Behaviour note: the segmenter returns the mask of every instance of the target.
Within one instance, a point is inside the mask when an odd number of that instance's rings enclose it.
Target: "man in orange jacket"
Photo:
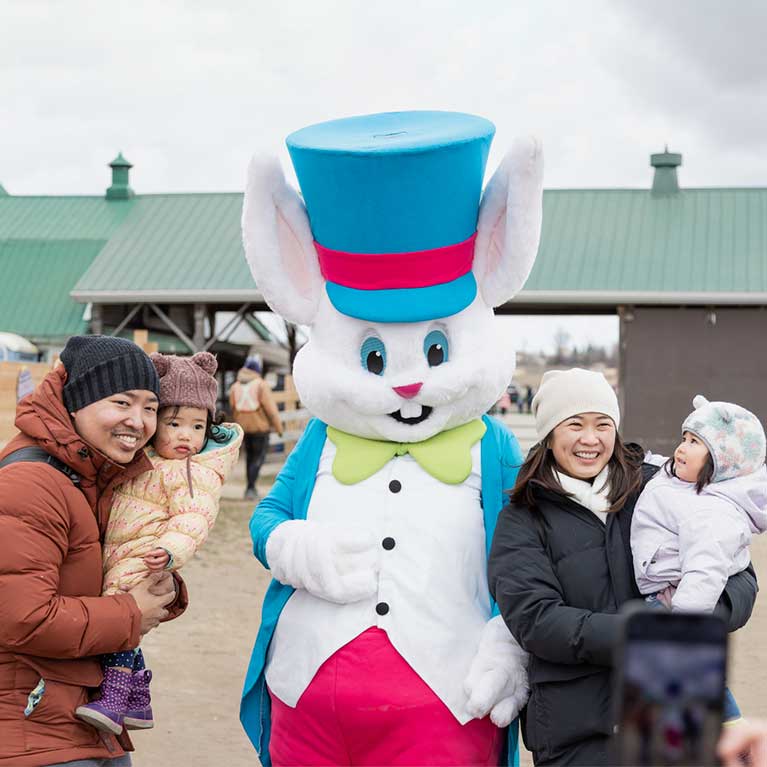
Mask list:
[[[153,364],[138,346],[122,339],[98,336],[71,337],[61,356],[62,361],[17,408],[16,425],[20,432],[0,454],[0,462],[9,459],[0,471],[0,767],[47,767],[75,761],[79,765],[122,767],[130,764],[131,741],[100,732],[75,718],[75,708],[88,701],[88,691],[102,682],[98,655],[137,647],[141,635],[185,610],[187,599],[183,582],[168,575],[152,575],[128,593],[103,597],[101,543],[107,524],[114,487],[152,467],[142,448],[155,432],[159,382]],[[20,448],[40,447],[53,461],[19,460]]]

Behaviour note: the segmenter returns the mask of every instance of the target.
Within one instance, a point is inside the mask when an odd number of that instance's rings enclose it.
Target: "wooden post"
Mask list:
[[[149,341],[148,336],[148,330],[144,329],[135,329],[133,332],[133,342],[141,348],[148,354],[150,354],[158,351],[158,343]]]
[[[99,335],[103,334],[103,308],[101,304],[92,303],[91,308],[91,314],[90,329],[92,334]]]
[[[285,395],[284,410],[287,411],[295,411],[297,407],[298,394],[294,384],[292,374],[287,374],[284,379],[284,391]],[[296,442],[294,441],[287,441],[284,443],[285,457],[289,454],[295,446]]]
[[[202,350],[205,345],[205,334],[206,304],[196,303],[193,308],[193,325],[194,323],[193,342],[194,346],[193,353]],[[215,330],[211,329],[212,334],[215,334]]]

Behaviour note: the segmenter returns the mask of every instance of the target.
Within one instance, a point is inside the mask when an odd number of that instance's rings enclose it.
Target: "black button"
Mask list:
[[[391,550],[396,546],[395,540],[391,537],[385,537],[382,542],[382,547],[386,550]]]
[[[89,457],[90,454],[88,449],[86,447],[82,447],[77,451],[80,458],[84,460]]]
[[[386,602],[381,602],[376,605],[376,610],[377,614],[382,616],[386,615],[389,611],[389,606]]]
[[[646,560],[642,562],[642,567],[646,567],[647,566],[647,562]]]
[[[388,486],[389,490],[393,493],[399,493],[402,488],[400,481],[396,480],[391,480]]]

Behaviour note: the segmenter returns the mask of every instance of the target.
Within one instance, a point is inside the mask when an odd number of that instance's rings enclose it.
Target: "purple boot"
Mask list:
[[[131,691],[128,699],[124,717],[124,725],[127,730],[140,729],[151,729],[154,725],[149,687],[152,677],[152,672],[146,668],[132,673]]]
[[[101,684],[98,697],[89,703],[77,708],[75,712],[76,716],[99,730],[119,735],[122,731],[126,706],[132,687],[131,680],[132,674],[113,667],[105,667],[104,672],[104,678]]]

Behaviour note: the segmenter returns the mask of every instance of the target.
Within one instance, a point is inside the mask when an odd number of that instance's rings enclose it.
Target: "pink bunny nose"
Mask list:
[[[392,387],[395,392],[400,396],[406,399],[410,399],[417,395],[422,387],[422,382],[418,382],[402,386]]]

